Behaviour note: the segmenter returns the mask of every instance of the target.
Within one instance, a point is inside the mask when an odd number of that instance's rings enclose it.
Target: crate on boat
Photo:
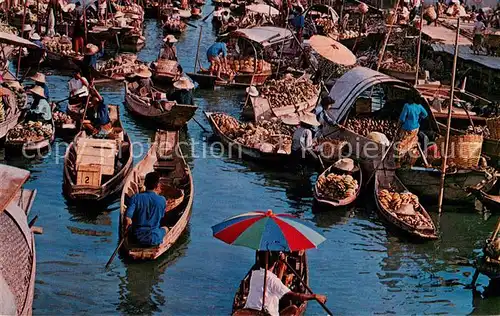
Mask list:
[[[82,164],[78,166],[77,173],[77,185],[83,185],[97,187],[101,185],[102,170],[101,165],[95,164]]]

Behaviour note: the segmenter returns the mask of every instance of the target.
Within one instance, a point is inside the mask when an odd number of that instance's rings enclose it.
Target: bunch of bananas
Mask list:
[[[395,192],[391,192],[386,189],[382,189],[384,190],[379,191],[378,198],[381,205],[386,209],[395,211],[399,209],[404,204],[412,204],[415,210],[419,209],[420,204],[417,196],[409,192],[401,193]]]

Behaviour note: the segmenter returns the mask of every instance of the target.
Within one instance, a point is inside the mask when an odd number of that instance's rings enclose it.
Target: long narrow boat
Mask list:
[[[16,103],[15,105],[11,106],[9,111],[5,114],[7,114],[4,120],[5,121],[0,122],[0,139],[4,139],[10,129],[14,128],[17,124],[20,118],[22,113]]]
[[[229,147],[229,154],[235,157],[239,157],[243,156],[259,161],[270,162],[283,161],[291,157],[290,153],[282,152],[284,153],[272,153],[264,152],[256,148],[251,147],[238,143],[223,132],[214,120],[213,115],[218,113],[204,112],[212,128],[214,134],[221,140],[223,144]]]
[[[353,171],[354,172],[349,172],[336,168],[333,164],[325,170],[318,178],[322,176],[327,177],[331,172],[338,175],[351,174],[353,178],[358,182],[358,188],[355,194],[339,200],[333,200],[325,196],[320,192],[318,182],[315,183],[314,189],[313,193],[315,201],[326,206],[337,207],[350,205],[352,203],[356,200],[360,193],[363,179],[361,170],[360,166],[357,162]]]
[[[63,191],[68,199],[82,201],[102,201],[108,198],[114,197],[123,187],[125,179],[131,170],[133,159],[132,148],[128,134],[123,129],[119,115],[119,107],[116,105],[109,105],[109,114],[116,139],[95,139],[87,135],[85,131],[80,132],[74,139],[66,152],[64,163],[63,186]],[[85,170],[90,166],[90,170]]]
[[[0,176],[2,180],[0,187],[0,230],[0,290],[2,303],[0,309],[1,314],[31,315],[34,295],[36,268],[36,258],[34,237],[28,225],[27,214],[31,207],[34,194],[23,197],[23,191],[22,186],[29,176],[28,171],[0,164]]]
[[[83,60],[83,56],[79,55],[75,56],[69,56],[63,55],[59,53],[48,51],[46,51],[47,54],[43,64],[46,64],[57,69],[72,70],[80,70],[80,65]]]
[[[50,123],[52,132],[50,136],[44,137],[41,136],[40,138],[34,141],[28,141],[24,139],[19,139],[14,137],[15,135],[14,129],[12,129],[7,133],[6,137],[5,146],[7,151],[11,154],[34,153],[38,154],[43,152],[47,150],[55,139],[55,127],[54,122],[52,119]]]
[[[261,311],[253,310],[244,308],[250,289],[250,280],[253,269],[250,270],[240,284],[233,301],[233,311],[232,315],[237,316],[265,315]],[[287,253],[287,261],[298,273],[307,284],[309,283],[309,273],[308,269],[307,256],[305,252],[301,255],[294,253]],[[294,316],[303,315],[307,306],[307,301],[301,302],[291,301],[282,303],[280,300],[280,306],[289,306],[293,304],[297,307],[297,312]],[[293,291],[301,293],[305,293],[304,287],[299,279],[294,274],[292,280],[288,287]],[[284,274],[284,278],[293,273],[287,269]],[[256,255],[256,262],[255,267],[258,267],[258,258]]]
[[[140,118],[150,120],[156,123],[161,128],[169,130],[177,130],[183,127],[194,116],[197,106],[180,104],[175,103],[169,110],[165,110],[158,108],[151,104],[151,100],[148,98],[142,98],[131,91],[129,87],[129,83],[125,82],[125,105],[130,112]],[[162,92],[156,89],[155,89],[156,92]]]
[[[412,237],[416,237],[420,239],[437,239],[436,228],[430,216],[422,205],[419,203],[419,208],[415,210],[415,214],[412,218],[413,223],[411,225],[410,221],[406,221],[396,215],[395,212],[385,207],[379,198],[379,193],[383,190],[393,191],[401,194],[408,191],[401,181],[397,177],[393,170],[376,170],[374,193],[378,212],[382,218],[386,221],[393,227],[400,231],[405,233]]]
[[[191,216],[194,193],[193,181],[190,169],[186,162],[178,145],[178,131],[157,131],[155,141],[144,158],[135,167],[127,178],[122,192],[120,214],[120,236],[127,236],[122,249],[131,258],[137,260],[151,260],[156,259],[172,247],[186,229]],[[132,238],[131,234],[126,234],[124,225],[127,207],[130,198],[134,195],[143,191],[143,184],[146,174],[155,171],[160,173],[160,181],[162,185],[162,194],[167,200],[166,212],[161,224],[169,229],[161,244],[156,246],[145,246],[135,243]]]

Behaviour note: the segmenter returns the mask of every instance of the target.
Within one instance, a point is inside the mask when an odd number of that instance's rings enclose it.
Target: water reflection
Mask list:
[[[120,302],[117,309],[122,313],[134,315],[151,315],[162,311],[162,308],[165,304],[167,299],[163,292],[161,284],[163,280],[162,276],[167,268],[175,263],[176,261],[185,256],[190,238],[190,233],[189,228],[181,236],[173,247],[158,259],[152,261],[138,262],[131,261],[124,259],[126,266],[126,271],[125,276],[121,278],[119,289]]]

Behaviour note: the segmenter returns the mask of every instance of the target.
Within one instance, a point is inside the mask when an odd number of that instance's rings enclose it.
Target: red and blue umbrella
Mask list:
[[[266,212],[262,211],[255,211],[246,213],[229,218],[222,222],[212,227],[213,232],[213,236],[229,244],[234,245],[244,246],[252,249],[266,251],[296,251],[315,248],[326,239],[323,236],[311,228],[306,225],[293,215],[287,214],[274,214],[270,209]]]

